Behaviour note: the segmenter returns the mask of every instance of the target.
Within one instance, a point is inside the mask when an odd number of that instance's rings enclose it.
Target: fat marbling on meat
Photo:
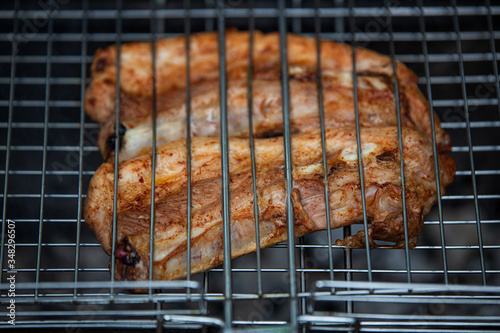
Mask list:
[[[328,176],[329,203],[332,229],[363,221],[363,215],[357,153],[356,132],[355,127],[326,128],[326,150],[327,170],[323,170],[320,131],[314,130],[292,136],[293,189],[291,189],[296,237],[326,228],[326,205],[324,195],[324,171]],[[185,140],[181,139],[158,146],[154,202],[156,215],[153,272],[153,279],[176,279],[186,276],[187,213],[187,149]],[[366,194],[366,209],[370,224],[368,236],[372,247],[377,246],[377,241],[392,242],[394,247],[404,247],[404,235],[401,179],[397,127],[364,127],[360,132]],[[120,164],[117,198],[117,242],[115,250],[115,278],[122,280],[143,280],[149,277],[149,235],[151,195],[151,154],[145,154]],[[223,224],[222,220],[220,143],[217,137],[194,137],[192,141],[192,202],[191,269],[193,273],[204,271],[223,262]],[[436,181],[431,143],[425,135],[411,128],[402,128],[409,247],[415,246],[425,215],[454,178],[455,166],[453,159],[443,154],[438,154],[441,190],[436,189]],[[283,137],[259,139],[255,141],[259,219],[260,247],[266,247],[286,240],[286,225],[284,159]],[[229,142],[231,251],[233,258],[256,250],[249,139],[231,138]],[[111,254],[114,172],[113,164],[103,163],[91,180],[85,207],[85,221],[98,238],[107,254]],[[337,245],[364,247],[365,235],[362,231],[346,239],[337,241]]]
[[[153,103],[153,87],[151,44],[146,42],[124,44],[121,48],[120,75],[120,134],[121,138],[120,161],[124,161],[148,151],[152,144],[152,112],[153,104],[157,107],[157,145],[186,136],[186,56],[185,37],[180,37],[159,40],[156,44],[156,103]],[[404,126],[412,127],[430,136],[431,128],[429,105],[418,89],[416,75],[399,61],[394,74],[391,58],[363,48],[356,48],[357,96],[361,126],[393,126],[397,124],[393,79],[397,78],[401,117]],[[190,41],[191,135],[196,136],[217,136],[219,132],[219,63],[217,33],[199,33],[192,35]],[[259,137],[283,134],[281,96],[279,34],[255,32],[253,61],[252,86],[254,92],[252,110],[255,135]],[[291,131],[295,133],[319,127],[316,80],[317,76],[316,41],[312,38],[290,34],[287,36],[290,89],[290,107]],[[352,126],[356,115],[354,109],[352,51],[351,46],[331,41],[321,41],[321,68],[326,126]],[[115,45],[97,51],[91,68],[92,80],[85,97],[85,110],[92,118],[103,125],[98,144],[105,159],[113,160],[115,133],[116,60],[117,50]],[[248,137],[248,121],[247,88],[249,32],[228,31],[226,35],[226,45],[228,92],[228,117],[230,136]],[[437,147],[439,151],[449,151],[452,145],[448,135],[441,127],[438,118],[434,115]]]

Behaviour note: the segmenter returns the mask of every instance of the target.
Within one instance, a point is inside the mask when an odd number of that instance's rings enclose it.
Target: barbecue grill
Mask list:
[[[481,3],[433,1],[270,1],[208,0],[176,2],[155,0],[149,2],[42,0],[36,2],[4,1],[0,2],[0,180],[2,211],[2,231],[0,259],[0,327],[78,332],[99,328],[149,331],[310,331],[478,332],[500,330],[500,144],[500,85],[499,81],[500,5],[486,0]],[[189,276],[184,281],[115,282],[109,273],[109,259],[83,221],[83,204],[90,179],[102,160],[96,145],[99,126],[85,116],[82,102],[94,52],[101,47],[135,41],[155,41],[162,37],[185,36],[201,31],[219,31],[219,41],[223,41],[225,28],[281,32],[282,73],[287,74],[285,32],[290,32],[362,46],[383,53],[408,65],[418,75],[420,87],[454,141],[452,155],[457,164],[457,178],[427,217],[416,249],[349,249],[331,245],[337,240],[368,227],[366,223],[307,235],[225,263],[211,271]],[[225,251],[229,251],[229,202],[226,106],[221,102],[223,187]],[[291,183],[289,113],[284,111],[286,174]],[[289,108],[287,75],[283,75],[283,109]],[[220,80],[220,101],[225,101],[225,79]],[[15,299],[15,327],[10,322],[11,307]],[[224,43],[220,43],[220,63],[224,65]],[[15,234],[15,258],[12,249],[11,234]],[[289,233],[293,216],[293,211],[288,213]],[[134,293],[129,290],[141,289],[146,292]]]

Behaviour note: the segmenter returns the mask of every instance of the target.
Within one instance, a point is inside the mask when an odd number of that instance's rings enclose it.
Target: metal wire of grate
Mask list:
[[[147,3],[119,0],[113,2],[53,0],[26,2],[17,1],[0,3],[0,179],[2,207],[2,234],[0,250],[1,328],[11,328],[8,306],[15,300],[16,328],[61,329],[68,331],[93,329],[184,330],[279,329],[292,332],[300,330],[353,331],[492,331],[500,329],[500,213],[498,204],[500,197],[500,81],[499,76],[500,4],[487,0],[474,6],[467,2],[387,1],[258,1],[186,0],[181,3],[153,0]],[[427,217],[416,249],[349,249],[331,245],[337,240],[367,228],[367,223],[309,234],[239,258],[199,275],[188,274],[185,281],[116,282],[109,273],[115,268],[83,221],[83,205],[90,179],[102,161],[96,145],[99,126],[85,116],[82,100],[90,78],[90,64],[97,49],[116,43],[120,69],[120,47],[127,42],[148,40],[155,51],[158,39],[182,35],[188,40],[193,32],[218,30],[219,34],[221,123],[223,183],[225,258],[230,257],[229,175],[224,30],[233,27],[251,32],[249,49],[253,52],[253,31],[280,31],[283,115],[285,128],[290,128],[286,32],[294,32],[318,39],[329,39],[366,47],[390,56],[394,72],[397,60],[404,62],[419,76],[419,85],[454,142],[451,154],[457,164],[457,177]],[[292,187],[291,132],[284,130],[286,187]],[[322,81],[317,79],[319,117],[324,128]],[[15,229],[15,266],[10,267],[9,233]],[[293,235],[293,211],[288,190],[288,235]],[[249,137],[253,176],[256,172],[252,129]],[[187,170],[191,178],[191,140],[187,136]],[[249,56],[248,92],[252,92],[252,60]],[[358,158],[361,154],[358,112],[356,106]],[[188,231],[190,235],[191,190],[188,186]],[[15,298],[9,292],[11,275],[15,276]],[[400,106],[398,84],[394,82],[397,110]],[[156,60],[153,55],[151,72],[155,83]],[[359,157],[361,185],[364,194],[362,161]],[[150,251],[154,252],[154,232],[150,233]],[[248,108],[253,108],[252,93],[248,93]],[[192,96],[189,82],[186,89],[187,101]],[[117,83],[116,98],[119,110],[120,88]],[[432,134],[434,155],[437,151],[434,130]],[[113,215],[115,241],[117,217]],[[153,145],[153,169],[157,145]],[[191,104],[187,103],[186,110],[189,119]],[[186,122],[187,133],[191,133],[190,122]],[[116,133],[120,114],[116,112]],[[132,294],[131,289],[147,291]],[[357,81],[354,63],[353,82]],[[153,114],[157,111],[154,97]],[[151,140],[156,143],[156,130]]]

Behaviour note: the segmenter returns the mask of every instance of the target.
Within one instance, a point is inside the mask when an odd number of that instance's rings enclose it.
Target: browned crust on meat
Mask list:
[[[393,83],[387,77],[364,73],[357,76],[358,86],[357,95],[360,126],[397,126],[397,110],[395,100]],[[252,116],[255,136],[260,137],[283,134],[281,83],[279,80],[254,80],[252,84],[253,94]],[[355,107],[352,84],[343,74],[330,74],[323,76],[323,106],[325,127],[352,126],[355,122]],[[218,87],[218,79],[194,85],[191,91],[191,136],[218,136],[220,123],[220,105]],[[320,127],[316,81],[290,79],[290,129],[293,134]],[[176,96],[178,105],[172,107],[172,101],[160,95],[157,102],[157,145],[185,137],[186,129],[186,117],[185,92]],[[247,101],[248,85],[246,80],[235,79],[229,81],[227,93],[228,99],[228,128],[230,136],[249,137],[248,106]],[[127,130],[120,147],[120,161],[127,160],[144,152],[152,146],[152,116],[148,115],[134,120],[122,120],[121,124]],[[412,95],[416,99],[410,103],[405,94],[400,92],[400,112],[403,125],[419,130],[431,137],[429,106],[417,88]],[[107,141],[114,136],[115,128],[114,117],[104,124],[99,136],[98,145],[104,157],[109,161],[113,160],[114,145]],[[447,135],[441,128],[435,115],[438,150],[448,150],[452,145]]]
[[[371,246],[377,246],[377,241],[392,241],[395,247],[403,247],[404,241],[397,129],[393,127],[361,128],[365,180],[367,215],[370,221],[369,238]],[[163,253],[153,264],[153,278],[158,279],[182,278],[186,273],[186,242],[182,237],[186,231],[186,151],[185,140],[178,140],[158,147],[157,166],[154,201],[156,206],[155,253]],[[220,143],[217,138],[193,137],[192,194],[193,205],[192,226],[192,273],[201,272],[223,262],[222,240]],[[120,165],[117,197],[118,243],[126,237],[142,260],[132,265],[116,258],[115,278],[120,279],[139,280],[148,278],[149,256],[149,217],[151,198],[151,155],[144,155]],[[417,131],[405,128],[403,132],[406,190],[406,202],[410,247],[414,246],[423,224],[423,216],[428,213],[438,196],[454,178],[455,166],[452,159],[443,155],[438,156],[442,190],[436,190],[432,149],[427,138]],[[323,176],[321,161],[322,151],[317,130],[292,137],[292,155],[294,188],[292,192],[296,237],[326,228]],[[354,127],[326,129],[326,140],[331,217],[331,227],[336,228],[362,221],[363,217],[357,160],[353,155],[355,151],[356,133]],[[285,181],[283,170],[283,138],[256,139],[256,154],[261,246],[270,246],[286,239]],[[232,258],[255,250],[254,228],[249,146],[248,139],[230,139],[230,169]],[[111,253],[111,236],[113,189],[113,165],[105,163],[98,169],[91,182],[85,206],[85,222],[94,232],[107,254]],[[336,244],[357,247],[364,246],[364,234],[360,233]]]
[[[146,42],[123,44],[121,49],[120,78],[120,114],[121,120],[134,122],[151,114],[152,77],[151,44]],[[185,54],[185,37],[181,36],[169,39],[159,40],[157,46],[156,86],[159,104],[163,108],[172,107],[182,102],[186,85]],[[85,110],[91,118],[102,124],[114,119],[116,79],[116,46],[111,46],[97,51],[91,69],[92,81],[86,92],[85,101]],[[190,82],[195,87],[200,83],[219,79],[217,33],[199,33],[191,35]],[[431,134],[429,107],[416,85],[418,77],[402,63],[397,62],[397,75],[401,97],[401,109],[408,109],[408,124],[429,135]],[[316,76],[316,39],[288,34],[288,62],[291,80],[313,80]],[[255,32],[254,59],[254,79],[275,80],[280,78],[279,34]],[[249,33],[232,30],[226,33],[227,76],[229,80],[247,78]],[[323,76],[332,72],[352,73],[352,46],[331,41],[321,41],[321,64]],[[393,72],[391,58],[363,48],[356,48],[356,70],[358,74],[384,76],[392,85]],[[437,143],[440,151],[448,151],[451,147],[449,136],[441,129],[435,116]]]

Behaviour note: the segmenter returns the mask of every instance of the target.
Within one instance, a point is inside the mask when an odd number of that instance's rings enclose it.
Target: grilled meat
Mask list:
[[[151,194],[151,154],[145,154],[120,165],[117,198],[117,244],[111,244],[113,202],[114,166],[106,162],[99,168],[91,181],[85,206],[85,222],[95,234],[107,253],[111,255],[111,247],[115,245],[115,277],[120,280],[143,280],[149,277],[149,237]],[[154,202],[156,215],[153,272],[154,279],[174,279],[186,276],[187,210],[187,147],[183,139],[158,146]],[[367,127],[361,129],[362,153],[366,194],[367,215],[370,222],[369,233],[370,246],[377,246],[376,241],[392,241],[395,247],[402,247],[404,243],[402,196],[397,127]],[[193,273],[204,271],[223,262],[223,224],[222,220],[220,143],[218,138],[196,137],[192,141],[192,202],[191,269]],[[409,246],[415,246],[424,216],[454,177],[455,165],[451,158],[440,154],[438,158],[441,189],[437,191],[432,150],[428,139],[421,132],[405,127],[402,132],[406,189],[406,200]],[[296,237],[327,228],[321,143],[318,129],[292,136],[293,189],[291,189]],[[336,228],[362,221],[363,214],[357,158],[356,130],[352,126],[326,129],[326,151],[331,228]],[[283,137],[256,139],[255,145],[258,197],[260,246],[266,247],[286,240],[286,217]],[[233,138],[229,140],[231,240],[231,257],[236,257],[256,250],[255,231],[249,139]],[[347,239],[337,241],[337,245],[364,246],[365,235],[361,232]]]
[[[415,128],[430,136],[431,132],[429,106],[417,87],[417,78],[414,73],[401,63],[397,63],[397,75],[394,75],[390,58],[362,48],[356,48],[356,65],[359,111],[363,126],[387,126],[396,124],[394,85],[394,76],[398,79],[400,109],[404,125]],[[124,129],[120,160],[126,160],[148,149],[152,143],[151,129],[152,125],[151,114],[153,105],[151,49],[151,43],[132,43],[122,45],[120,69],[120,128]],[[184,36],[157,41],[156,83],[158,120],[158,144],[184,137],[186,133],[186,57]],[[217,136],[219,128],[219,111],[218,88],[219,62],[217,33],[200,33],[191,35],[190,46],[190,79],[192,90],[192,135],[207,136]],[[254,128],[257,136],[282,133],[280,75],[279,33],[263,34],[255,31],[253,85],[254,89],[253,104]],[[288,55],[291,103],[292,132],[318,127],[316,76],[317,78],[315,39],[288,34]],[[354,121],[354,109],[351,46],[330,41],[321,41],[321,61],[326,123],[332,126],[352,125]],[[116,78],[116,46],[97,51],[92,67],[92,82],[86,92],[85,109],[92,118],[104,125],[99,141],[99,147],[105,158],[111,158],[114,150],[114,121]],[[248,32],[227,31],[226,38],[229,120],[230,134],[236,136],[248,136],[247,78],[248,60]],[[436,116],[436,142],[440,151],[450,151],[451,142],[447,133],[441,129]]]
[[[397,126],[397,116],[392,83],[383,77],[358,75],[358,107],[361,126]],[[260,137],[283,134],[281,84],[280,80],[253,80],[252,116],[254,135]],[[355,119],[352,78],[348,73],[323,76],[325,127],[334,127],[354,125]],[[197,84],[194,88],[195,97],[191,100],[191,136],[219,136],[220,108],[218,80]],[[291,79],[290,84],[290,117],[292,134],[320,127],[316,82]],[[123,131],[120,152],[120,161],[127,160],[148,151],[152,145],[152,115],[131,121],[121,120]],[[248,88],[246,80],[229,80],[228,89],[228,127],[230,136],[249,137],[249,132],[247,98]],[[186,136],[186,103],[162,110],[157,114],[157,146]],[[414,113],[424,111],[429,118],[428,106],[411,95],[412,103],[401,103],[402,120],[404,125],[425,131],[418,122],[414,123],[412,119],[418,117]],[[113,160],[115,129],[114,119],[110,119],[102,128],[99,138],[99,147],[103,155],[109,160]],[[445,132],[441,130],[438,138],[438,148],[449,150],[451,143]]]

